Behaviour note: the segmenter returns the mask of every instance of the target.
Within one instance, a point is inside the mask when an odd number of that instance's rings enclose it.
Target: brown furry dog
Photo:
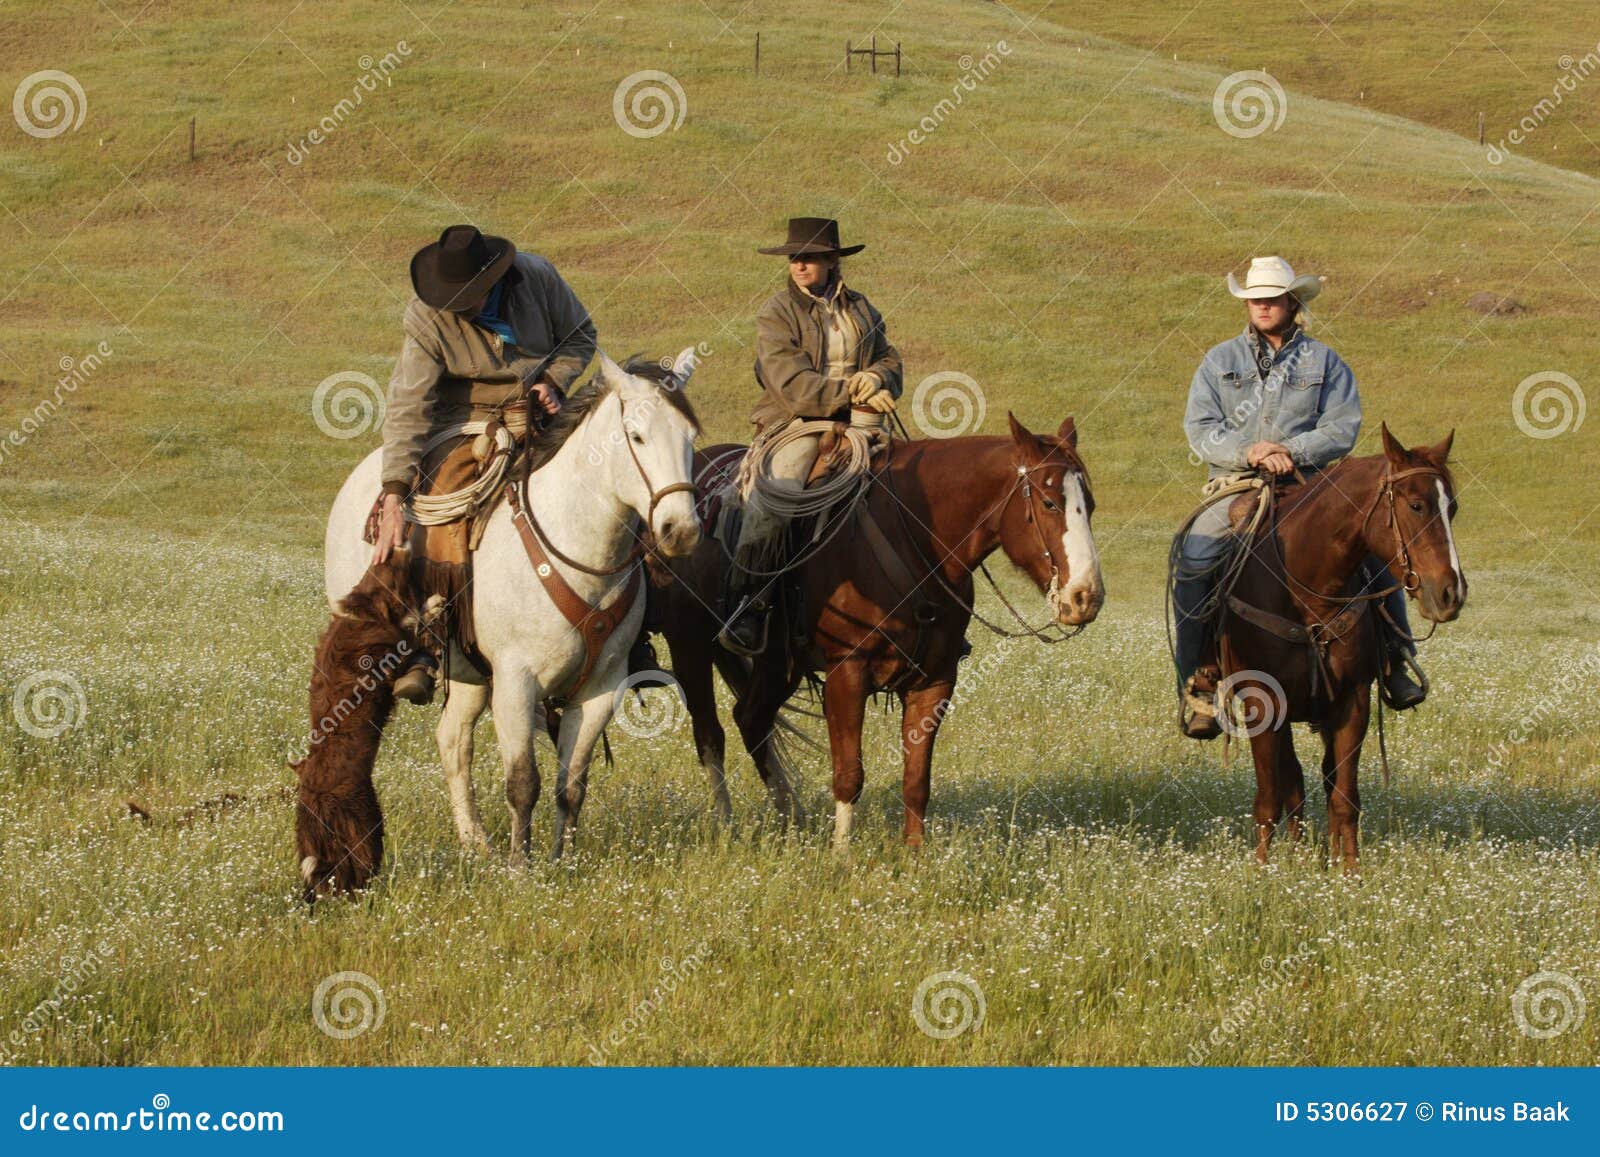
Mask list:
[[[393,707],[393,681],[420,651],[433,649],[432,629],[443,612],[443,600],[436,596],[419,609],[410,576],[409,552],[399,552],[387,562],[371,568],[352,592],[343,599],[318,642],[310,688],[311,737],[307,754],[289,765],[298,777],[297,846],[307,902],[327,891],[351,892],[365,886],[380,869],[383,852],[383,817],[373,785],[373,770],[384,728]]]

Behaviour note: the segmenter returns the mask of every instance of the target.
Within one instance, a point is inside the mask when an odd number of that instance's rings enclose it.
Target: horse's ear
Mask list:
[[[1076,448],[1078,438],[1074,419],[1071,415],[1063,420],[1057,432],[1057,438],[1070,447]]]
[[[1385,454],[1391,463],[1402,467],[1407,461],[1407,452],[1398,440],[1388,430],[1386,423],[1381,423],[1380,428],[1382,443]]]
[[[1453,441],[1455,431],[1453,427],[1442,441],[1419,452],[1438,465],[1444,465],[1447,461]]]
[[[597,351],[598,378],[617,385],[628,377],[621,368],[602,351]]]
[[[672,373],[675,380],[676,388],[681,389],[686,386],[698,364],[698,359],[695,347],[691,345],[680,352],[674,360],[672,366]]]
[[[1037,445],[1037,440],[1033,434],[1017,420],[1012,412],[1008,411],[1008,421],[1012,438],[1018,444],[1024,446]]]

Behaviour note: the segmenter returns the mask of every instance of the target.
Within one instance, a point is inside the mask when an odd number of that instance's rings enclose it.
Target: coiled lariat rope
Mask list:
[[[823,515],[837,507],[840,516],[818,525],[814,540],[794,556],[772,570],[741,562],[728,555],[738,568],[752,577],[773,578],[783,575],[806,563],[850,521],[846,516],[871,480],[870,467],[873,448],[887,434],[880,427],[844,426],[830,419],[801,420],[751,447],[742,462],[737,486],[744,497],[747,518],[754,504],[784,521]],[[845,454],[842,464],[812,486],[770,475],[770,462],[777,452],[803,438],[820,436],[831,431],[842,432]]]
[[[511,467],[517,442],[516,435],[502,422],[479,419],[454,424],[443,429],[428,440],[422,451],[423,457],[445,442],[461,436],[482,436],[494,425],[493,444],[485,448],[486,454],[479,455],[482,467],[479,477],[468,486],[441,494],[415,494],[407,502],[407,521],[423,525],[442,525],[465,518],[500,496]]]

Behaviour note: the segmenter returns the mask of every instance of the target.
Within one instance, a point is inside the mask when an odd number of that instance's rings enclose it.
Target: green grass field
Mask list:
[[[1305,45],[1241,4],[1120,6],[1125,14],[922,0],[897,5],[728,3],[281,10],[271,5],[17,6],[0,39],[5,84],[60,69],[83,89],[84,121],[56,136],[0,135],[0,692],[0,1056],[18,1064],[605,1063],[1593,1064],[1600,994],[1600,777],[1595,756],[1597,441],[1576,406],[1600,376],[1592,323],[1600,293],[1599,185],[1578,149],[1596,108],[1581,88],[1520,154],[1495,166],[1466,135],[1481,104],[1492,128],[1522,116],[1538,86],[1489,67],[1473,6],[1353,6]],[[820,757],[802,756],[812,827],[786,836],[772,829],[749,761],[732,761],[737,827],[719,830],[684,725],[647,740],[612,731],[617,764],[596,769],[578,858],[519,872],[457,852],[426,710],[400,710],[378,769],[391,853],[376,890],[309,915],[298,902],[285,755],[303,731],[310,649],[323,621],[320,535],[333,492],[378,435],[358,414],[349,439],[324,434],[312,398],[332,374],[388,377],[414,248],[464,218],[552,257],[590,308],[611,354],[711,346],[692,388],[711,442],[745,435],[755,308],[783,270],[753,253],[798,213],[831,213],[870,248],[848,264],[906,356],[908,397],[928,374],[960,371],[979,383],[985,431],[1003,431],[1007,409],[1042,430],[1074,413],[1095,482],[1107,605],[1098,623],[1067,647],[1005,646],[975,633],[977,671],[942,731],[926,850],[899,848],[898,730],[871,712],[867,798],[849,859],[827,852],[828,777]],[[1328,872],[1316,839],[1258,871],[1247,840],[1253,773],[1175,735],[1160,599],[1167,540],[1202,480],[1180,436],[1184,391],[1201,352],[1243,325],[1221,275],[1268,251],[1328,277],[1314,326],[1357,370],[1368,418],[1359,452],[1375,451],[1379,419],[1414,444],[1457,430],[1458,540],[1473,591],[1465,613],[1425,647],[1432,701],[1391,726],[1392,783],[1366,761],[1363,875]],[[1491,15],[1481,28],[1535,80],[1600,42],[1600,22],[1552,2]],[[1253,138],[1224,132],[1211,104],[1225,74],[1265,66],[1285,87],[1283,125]],[[626,133],[612,110],[623,78],[654,68],[682,88],[682,125],[647,138]],[[381,989],[383,1018],[348,1040],[318,1027],[318,985],[351,971]],[[843,41],[902,43],[904,76],[842,71]],[[494,839],[507,841],[498,759],[485,731],[476,776]],[[1550,372],[1570,407],[1514,405],[1519,383]],[[1514,296],[1526,311],[1487,319],[1463,304],[1478,291]],[[397,64],[352,110],[332,112],[387,53]],[[323,997],[323,1025],[361,1027],[359,1001]],[[973,1013],[949,1040],[917,1024],[959,1010],[952,983]],[[1362,99],[1345,90],[1363,61],[1383,74]],[[325,116],[335,126],[295,164],[288,155]]]

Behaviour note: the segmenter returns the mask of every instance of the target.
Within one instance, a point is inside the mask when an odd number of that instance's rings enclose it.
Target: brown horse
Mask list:
[[[708,534],[691,558],[671,563],[671,579],[653,592],[656,614],[692,718],[696,744],[724,819],[729,811],[723,769],[725,735],[717,717],[711,671],[715,664],[736,695],[735,722],[782,818],[798,820],[800,813],[773,738],[780,711],[805,675],[824,672],[823,700],[832,756],[836,848],[847,844],[854,810],[863,787],[862,732],[866,700],[876,691],[894,692],[902,704],[904,839],[911,846],[922,843],[934,742],[951,698],[973,608],[974,571],[998,548],[1047,595],[1052,619],[1061,626],[1080,627],[1096,618],[1104,597],[1090,524],[1094,504],[1071,417],[1054,436],[1035,436],[1012,417],[1009,437],[971,437],[893,443],[864,496],[835,536],[800,565],[788,594],[774,609],[766,650],[749,665],[716,647],[728,564],[723,547]],[[700,463],[725,462],[737,448],[715,447],[701,453]]]
[[[1449,523],[1456,509],[1454,480],[1446,464],[1454,432],[1435,446],[1405,450],[1384,427],[1382,455],[1344,459],[1303,486],[1284,487],[1272,521],[1255,537],[1230,598],[1221,640],[1223,719],[1230,717],[1225,701],[1230,694],[1241,700],[1258,781],[1254,809],[1258,860],[1265,863],[1274,829],[1286,817],[1292,839],[1302,838],[1305,785],[1288,724],[1313,722],[1324,744],[1323,780],[1327,801],[1330,851],[1349,871],[1357,867],[1360,800],[1356,770],[1370,718],[1372,685],[1381,670],[1375,599],[1352,597],[1360,566],[1369,554],[1387,561],[1389,575],[1415,599],[1423,616],[1436,624],[1457,618],[1468,593]]]
[[[384,563],[371,567],[334,613],[317,644],[309,695],[311,734],[306,756],[289,764],[297,777],[296,841],[307,902],[326,891],[352,892],[365,886],[377,874],[383,858],[383,818],[373,784],[373,771],[383,731],[393,707],[393,681],[410,657],[425,648],[425,637],[442,613],[444,600],[436,595],[420,613],[411,580],[409,551],[400,551]]]

